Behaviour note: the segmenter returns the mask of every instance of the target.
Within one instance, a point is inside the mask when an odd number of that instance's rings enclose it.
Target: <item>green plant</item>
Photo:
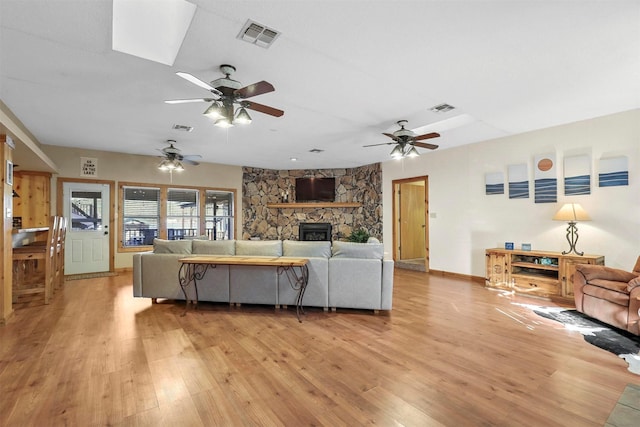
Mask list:
[[[370,237],[370,235],[366,230],[361,228],[362,229],[357,229],[352,231],[352,232],[347,238],[348,242],[366,243]]]

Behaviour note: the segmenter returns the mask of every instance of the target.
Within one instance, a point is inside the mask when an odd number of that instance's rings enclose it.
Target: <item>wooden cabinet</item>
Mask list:
[[[44,172],[15,171],[13,190],[17,193],[17,197],[13,197],[13,219],[20,218],[20,223],[17,228],[27,228],[48,227],[50,215],[50,188],[51,174]]]
[[[494,287],[502,287],[511,281],[508,280],[506,254],[497,252],[491,252],[487,251],[486,260],[487,263],[486,274],[487,287],[490,283]]]
[[[512,290],[520,294],[552,298],[558,298],[573,300],[573,276],[577,264],[595,264],[604,265],[604,256],[596,255],[588,255],[580,256],[573,254],[564,255],[558,252],[510,250],[497,248],[486,250],[487,271],[486,276],[486,286],[492,288]]]

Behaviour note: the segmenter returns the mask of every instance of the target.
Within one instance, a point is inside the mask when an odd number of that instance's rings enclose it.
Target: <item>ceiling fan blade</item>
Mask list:
[[[431,132],[433,133],[429,133],[417,136],[413,139],[416,141],[440,137],[440,134],[439,134],[435,132]]]
[[[200,164],[199,162],[193,160],[187,159],[182,159],[181,161],[185,163],[190,164],[196,166]]]
[[[203,157],[200,155],[185,155],[181,157],[185,160],[191,160],[200,159]]]
[[[394,140],[394,141],[398,141],[398,139],[395,135],[388,133],[383,133],[383,135],[387,136]]]
[[[215,101],[215,99],[211,98],[196,98],[192,99],[188,99],[168,100],[163,101],[168,104],[177,104],[188,103],[203,102],[207,102],[207,103]]]
[[[222,93],[218,90],[210,85],[210,84],[205,82],[190,74],[185,72],[176,72],[176,74],[186,80],[215,94],[222,97]]]
[[[269,83],[265,81],[261,81],[237,90],[233,93],[238,97],[243,99],[255,96],[274,91],[274,87]]]
[[[362,147],[370,147],[384,145],[393,145],[397,144],[393,142],[389,142],[387,143],[383,143],[375,144],[365,145]]]
[[[436,149],[439,147],[438,145],[426,143],[415,142],[411,145],[415,145],[413,146],[429,149]]]
[[[284,113],[284,111],[265,105],[249,101],[242,101],[242,105],[246,108],[266,114],[277,117],[281,117]]]

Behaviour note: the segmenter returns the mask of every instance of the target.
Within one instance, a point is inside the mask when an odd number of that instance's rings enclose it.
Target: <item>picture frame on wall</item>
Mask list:
[[[629,176],[628,160],[627,156],[616,156],[618,157],[601,158],[599,162],[599,168],[598,181],[599,187],[604,187],[629,186]]]
[[[504,173],[500,172],[485,173],[485,195],[499,195],[504,194]]]
[[[508,165],[508,177],[509,199],[529,198],[529,185],[527,164]]]
[[[535,194],[534,199],[535,203],[557,203],[557,187],[556,166],[555,153],[547,153],[535,156],[534,185]]]
[[[591,195],[591,159],[589,155],[577,155],[564,158],[564,178],[565,196],[580,195]]]
[[[7,160],[6,163],[6,183],[9,185],[13,186],[13,164],[11,160]]]

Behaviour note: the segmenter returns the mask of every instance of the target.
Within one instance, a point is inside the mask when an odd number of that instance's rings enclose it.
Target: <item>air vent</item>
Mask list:
[[[270,47],[271,45],[280,34],[280,33],[263,25],[253,21],[247,20],[237,37],[240,39],[264,48]]]
[[[183,131],[187,132],[191,132],[193,129],[193,127],[184,125],[174,124],[172,128],[175,130]]]
[[[455,107],[451,105],[444,103],[443,103],[430,108],[430,110],[436,113],[443,113],[448,112],[454,109],[455,109]]]
[[[325,150],[319,149],[314,148],[314,149],[309,150],[310,153],[320,153],[324,151]]]

